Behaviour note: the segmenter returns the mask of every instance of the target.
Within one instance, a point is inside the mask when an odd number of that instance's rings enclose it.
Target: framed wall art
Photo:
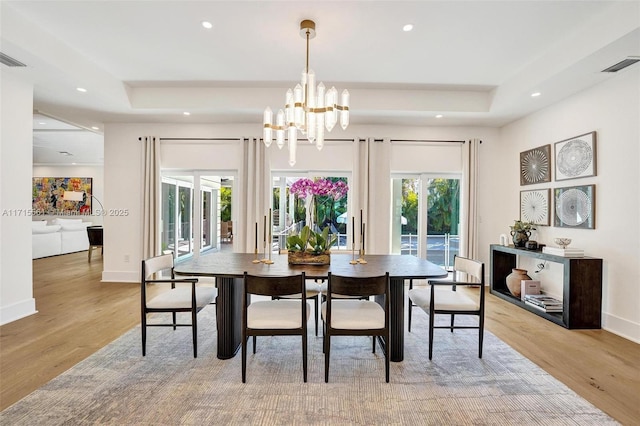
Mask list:
[[[578,186],[554,189],[554,226],[561,227],[591,229],[595,229],[595,185],[586,185],[582,186]]]
[[[91,201],[92,187],[92,178],[64,177],[33,177],[32,200],[33,215],[72,215],[91,214]],[[79,192],[84,194],[83,199],[79,201],[75,201],[63,200],[64,191],[70,191]]]
[[[538,225],[550,226],[550,189],[520,191],[520,220],[524,222],[529,222]]]
[[[549,182],[551,181],[551,162],[550,164],[551,148],[549,144],[535,148],[520,153],[520,184],[525,185]]]
[[[554,147],[555,163],[555,180],[559,181],[585,177],[596,176],[596,131],[555,143]]]

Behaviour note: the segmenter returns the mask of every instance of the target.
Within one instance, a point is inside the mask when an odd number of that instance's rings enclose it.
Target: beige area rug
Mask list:
[[[216,358],[215,307],[209,306],[199,314],[199,359],[192,358],[191,329],[153,328],[149,330],[147,356],[141,357],[140,328],[136,327],[115,341],[1,413],[0,423],[4,425],[191,425],[306,425],[310,424],[409,425],[605,425],[618,423],[491,334],[486,331],[483,359],[477,358],[477,332],[470,330],[436,330],[433,361],[427,358],[427,316],[417,308],[414,313],[413,333],[406,333],[405,362],[391,364],[390,384],[384,382],[384,362],[381,350],[372,355],[370,339],[362,337],[335,338],[332,348],[330,383],[324,384],[324,359],[320,337],[313,336],[313,320],[310,321],[308,383],[303,383],[300,339],[295,337],[259,337],[257,355],[248,354],[248,383],[241,384],[241,356],[225,361]]]

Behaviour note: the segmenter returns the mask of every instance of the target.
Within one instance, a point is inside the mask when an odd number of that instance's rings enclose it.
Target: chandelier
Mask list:
[[[345,89],[341,95],[341,103],[338,105],[338,94],[335,86],[327,90],[322,82],[316,86],[316,79],[314,71],[309,68],[309,40],[315,37],[315,22],[308,20],[303,20],[300,24],[300,35],[306,39],[306,61],[302,76],[301,83],[296,85],[294,89],[287,90],[285,108],[278,110],[273,124],[273,112],[269,106],[264,110],[264,122],[263,137],[264,143],[268,147],[272,144],[274,131],[277,146],[281,149],[284,145],[286,131],[287,135],[289,154],[289,163],[292,167],[296,161],[297,133],[298,129],[311,144],[315,143],[319,151],[324,145],[325,128],[329,132],[333,129],[338,119],[338,110],[341,128],[346,129],[349,123],[349,92]]]

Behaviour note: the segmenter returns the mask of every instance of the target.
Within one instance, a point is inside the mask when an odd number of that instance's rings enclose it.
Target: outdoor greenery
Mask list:
[[[443,234],[447,233],[457,235],[458,233],[459,201],[460,193],[459,180],[455,179],[444,179],[440,178],[430,180],[428,187],[427,206],[429,219],[427,232],[430,234]],[[403,229],[403,233],[408,233],[417,234],[418,222],[418,197],[417,180],[413,179],[403,179],[402,184],[402,208],[403,216],[407,219],[407,223]]]
[[[221,221],[226,222],[231,221],[231,187],[221,187],[220,192],[220,207]]]

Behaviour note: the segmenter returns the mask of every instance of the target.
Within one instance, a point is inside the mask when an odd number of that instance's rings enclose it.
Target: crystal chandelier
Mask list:
[[[338,105],[338,94],[335,86],[327,90],[322,82],[316,87],[315,83],[316,79],[314,71],[309,68],[309,40],[315,37],[315,22],[308,20],[303,20],[300,24],[300,35],[306,39],[306,63],[302,75],[301,83],[296,85],[293,90],[289,89],[286,93],[286,102],[284,110],[280,109],[276,115],[275,125],[273,121],[273,112],[269,106],[264,110],[264,122],[263,139],[267,148],[272,144],[274,130],[276,143],[279,148],[284,147],[285,133],[287,133],[289,156],[289,163],[292,167],[296,161],[297,133],[298,129],[307,138],[310,143],[315,143],[317,148],[321,150],[324,144],[324,132],[333,130],[338,118],[338,110],[340,114],[340,125],[345,130],[349,123],[349,92],[345,89],[341,95],[341,103]]]

